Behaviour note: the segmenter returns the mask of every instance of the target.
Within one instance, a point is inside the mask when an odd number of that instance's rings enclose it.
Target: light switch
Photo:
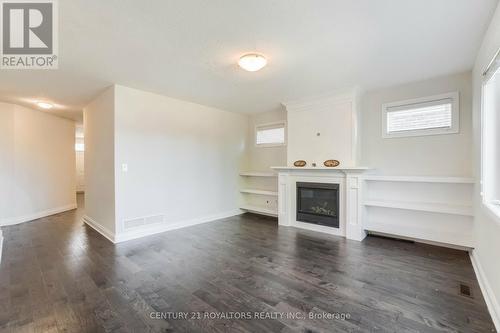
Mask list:
[[[128,172],[128,164],[124,163],[122,165],[122,172]]]

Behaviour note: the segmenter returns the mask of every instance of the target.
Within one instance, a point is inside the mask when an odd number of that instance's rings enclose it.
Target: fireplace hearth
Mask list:
[[[339,184],[302,182],[296,182],[297,190],[297,217],[297,221],[321,225],[335,228],[339,228]]]

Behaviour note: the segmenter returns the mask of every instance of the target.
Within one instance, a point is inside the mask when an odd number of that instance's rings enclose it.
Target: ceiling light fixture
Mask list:
[[[240,58],[238,62],[239,66],[243,69],[247,71],[254,72],[259,70],[266,66],[267,62],[266,58],[262,55],[254,53],[250,53],[242,56]]]
[[[44,102],[37,102],[37,106],[43,109],[50,109],[54,106],[52,104]]]

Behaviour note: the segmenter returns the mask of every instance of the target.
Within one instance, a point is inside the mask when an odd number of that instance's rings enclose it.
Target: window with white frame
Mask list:
[[[276,122],[278,123],[273,123],[257,125],[255,129],[255,140],[256,146],[263,147],[277,146],[285,144],[285,122]]]
[[[500,216],[500,55],[497,54],[484,74],[484,79],[482,93],[482,118],[481,122],[482,136],[482,152],[481,156],[482,172],[482,186],[483,202],[492,209],[496,214]]]
[[[84,139],[80,137],[76,137],[75,140],[75,151],[78,152],[83,152],[84,150]]]
[[[84,150],[84,143],[75,143],[75,151],[78,152],[83,152]]]
[[[421,98],[384,104],[382,108],[383,134],[384,138],[447,134],[458,133],[459,129],[459,95],[457,91],[445,94],[437,95]]]

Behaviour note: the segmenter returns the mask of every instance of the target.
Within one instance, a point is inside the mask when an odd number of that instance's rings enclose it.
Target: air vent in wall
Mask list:
[[[151,216],[139,218],[128,220],[123,221],[124,230],[128,230],[135,229],[139,227],[152,225],[156,224],[160,224],[164,222],[164,215],[153,215],[155,216]]]
[[[144,225],[144,218],[136,218],[138,219],[126,220],[124,222],[124,229],[126,230],[136,228],[141,226]]]

